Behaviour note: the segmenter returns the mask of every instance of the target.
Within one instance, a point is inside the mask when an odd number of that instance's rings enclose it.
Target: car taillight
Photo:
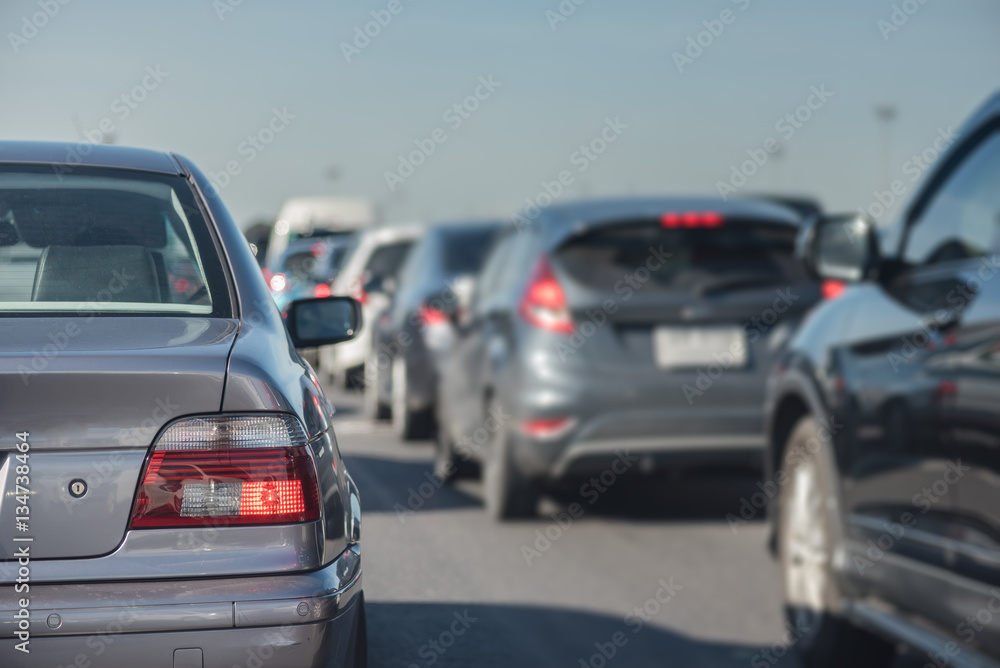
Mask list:
[[[535,327],[563,334],[573,334],[574,325],[564,292],[553,272],[547,258],[543,255],[536,264],[527,288],[521,300],[519,311],[524,320]]]
[[[713,228],[721,226],[724,222],[723,216],[716,212],[703,212],[690,211],[686,212],[673,212],[663,214],[661,218],[661,226],[668,228]]]
[[[418,310],[418,316],[421,323],[426,326],[430,326],[444,324],[448,322],[448,316],[444,311],[422,304]]]
[[[317,298],[323,298],[330,297],[332,293],[330,285],[324,283],[320,283],[315,286],[314,291],[314,296]]]
[[[157,440],[143,472],[130,523],[132,528],[178,528],[203,526],[289,524],[317,520],[320,516],[320,500],[315,465],[308,449],[306,435],[299,421],[292,415],[260,415],[210,416],[184,419],[169,426]]]
[[[846,291],[846,285],[844,282],[835,280],[824,280],[821,286],[822,295],[825,300],[831,300],[839,298]]]
[[[543,418],[523,421],[520,426],[521,431],[524,435],[541,440],[554,440],[566,434],[576,426],[576,420],[571,417],[559,417],[555,418]]]

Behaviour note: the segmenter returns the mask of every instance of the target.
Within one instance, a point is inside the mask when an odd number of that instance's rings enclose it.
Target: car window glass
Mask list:
[[[226,290],[219,283],[220,264],[188,185],[180,178],[124,172],[114,175],[106,170],[80,170],[68,175],[23,168],[0,170],[0,311],[116,313],[132,312],[213,314],[213,298]],[[206,277],[211,272],[213,284]]]
[[[504,259],[496,289],[498,291],[506,292],[518,286],[531,270],[534,258],[530,257],[534,238],[531,228],[526,228],[512,233],[512,238],[509,251]]]
[[[482,302],[484,296],[489,294],[496,289],[501,279],[501,276],[511,252],[513,242],[516,232],[508,232],[501,237],[492,251],[488,254],[482,271],[476,285],[472,306],[473,311],[477,311]]]
[[[912,226],[904,253],[904,260],[911,265],[927,265],[982,256],[996,248],[1000,229],[1000,132],[996,132],[977,146],[951,174]]]
[[[373,277],[378,276],[382,277],[387,276],[395,277],[401,267],[413,245],[413,241],[403,241],[384,245],[376,249],[369,258],[365,266],[364,271],[369,273]]]

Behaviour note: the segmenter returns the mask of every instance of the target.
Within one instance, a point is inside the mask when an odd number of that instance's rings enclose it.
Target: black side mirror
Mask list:
[[[807,230],[800,249],[801,256],[810,274],[821,280],[832,280],[848,282],[858,282],[874,278],[882,261],[879,246],[878,233],[874,223],[868,218],[859,214],[849,214],[822,218]]]
[[[353,298],[341,296],[305,299],[292,301],[286,308],[286,324],[295,348],[310,348],[336,344],[353,339],[357,335],[362,323],[362,312],[360,303]]]

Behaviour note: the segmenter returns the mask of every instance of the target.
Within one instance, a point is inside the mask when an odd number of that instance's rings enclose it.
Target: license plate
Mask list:
[[[661,368],[668,369],[718,364],[728,368],[744,368],[747,362],[747,348],[744,331],[741,327],[725,326],[721,327],[657,327],[654,332],[654,353],[657,365]]]

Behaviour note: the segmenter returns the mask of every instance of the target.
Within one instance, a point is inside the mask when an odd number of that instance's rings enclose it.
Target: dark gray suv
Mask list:
[[[552,206],[528,225],[512,224],[501,235],[485,265],[468,315],[457,324],[458,342],[444,367],[440,391],[437,472],[445,479],[463,473],[476,461],[483,465],[487,509],[497,519],[533,515],[541,492],[551,484],[596,476],[598,483],[581,493],[595,494],[620,473],[715,465],[759,468],[764,444],[763,393],[767,369],[806,310],[821,299],[821,286],[804,275],[793,254],[802,216],[789,208],[768,202],[673,199],[633,199]]]

